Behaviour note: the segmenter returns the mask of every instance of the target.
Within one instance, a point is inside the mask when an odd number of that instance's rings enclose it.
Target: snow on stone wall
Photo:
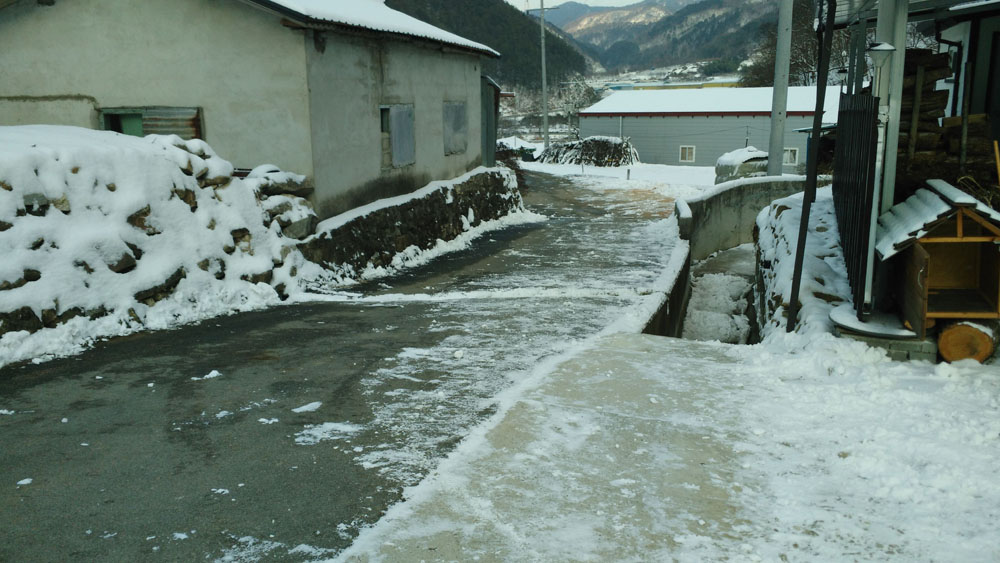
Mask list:
[[[313,187],[307,178],[263,164],[243,178],[233,177],[233,167],[201,140],[185,141],[175,136],[136,137],[72,127],[34,126],[0,127],[0,295],[0,367],[9,362],[75,353],[98,339],[149,329],[169,328],[220,315],[270,306],[290,297],[307,301],[307,289],[328,289],[388,274],[467,245],[481,233],[510,224],[544,219],[524,211],[513,173],[505,169],[478,169],[458,179],[433,183],[407,196],[383,200],[328,220],[315,238],[318,219],[307,199]],[[338,230],[338,244],[309,243]],[[306,260],[303,250],[317,257],[317,263]]]
[[[833,332],[833,325],[829,318],[829,311],[838,304],[851,302],[849,283],[846,278],[846,266],[840,246],[831,187],[817,189],[817,198],[812,207],[799,299],[800,307],[796,332],[808,333]],[[762,337],[786,330],[788,308],[790,299],[792,275],[802,207],[803,191],[794,195],[776,200],[758,214],[755,238],[758,268],[756,285],[758,320]]]
[[[304,255],[314,262],[324,265],[335,281],[371,279],[397,270],[407,264],[424,260],[421,254],[444,242],[455,240],[472,231],[494,228],[508,224],[539,221],[542,217],[525,211],[513,170],[503,168],[478,168],[457,179],[445,182],[434,182],[412,194],[378,201],[323,221],[317,228],[317,234],[304,241],[300,247]]]
[[[273,205],[264,190],[280,185],[302,187],[303,178],[271,169],[258,171],[247,179],[232,178],[233,166],[200,140],[184,141],[175,136],[132,137],[110,132],[58,126],[0,127],[0,256],[0,334],[15,339],[76,320],[104,319],[127,330],[132,327],[162,327],[178,319],[190,319],[277,302],[284,291],[293,291],[286,276],[272,287],[273,270],[294,252],[294,241],[281,232],[296,223],[316,221],[307,200],[283,193]]]

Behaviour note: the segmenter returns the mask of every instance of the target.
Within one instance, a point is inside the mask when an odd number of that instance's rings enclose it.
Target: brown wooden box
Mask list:
[[[941,319],[1000,319],[1000,213],[970,195],[939,179],[926,180],[926,187],[917,190],[905,200],[895,205],[879,217],[875,248],[882,261],[893,260],[896,277],[893,289],[904,323],[922,339],[926,337],[927,329]]]

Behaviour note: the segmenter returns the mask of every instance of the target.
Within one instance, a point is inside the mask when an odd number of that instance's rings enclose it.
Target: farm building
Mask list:
[[[321,0],[174,0],[163,2],[0,0],[0,125],[54,124],[113,130],[138,136],[157,132],[204,139],[237,167],[249,168],[266,162],[311,177],[315,183],[314,203],[321,218],[384,196],[411,191],[432,180],[456,177],[488,160],[495,142],[496,89],[481,73],[481,59],[500,56],[493,50],[390,9],[380,0],[329,3]]]
[[[627,91],[617,92],[579,113],[581,138],[595,135],[629,137],[639,153],[641,162],[676,165],[713,166],[720,155],[745,146],[767,147],[769,142],[772,88],[707,88],[693,89]],[[808,136],[795,130],[811,127],[815,111],[816,87],[789,87],[783,160],[785,172],[794,173],[805,163]],[[823,118],[825,122],[836,122],[839,88],[830,86]]]

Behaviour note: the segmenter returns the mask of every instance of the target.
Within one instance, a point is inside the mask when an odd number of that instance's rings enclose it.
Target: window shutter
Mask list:
[[[393,105],[390,109],[392,156],[392,166],[397,167],[415,163],[415,134],[413,105]]]
[[[468,126],[466,111],[466,104],[463,102],[445,102],[443,107],[444,143],[444,153],[447,155],[465,153],[467,148]]]

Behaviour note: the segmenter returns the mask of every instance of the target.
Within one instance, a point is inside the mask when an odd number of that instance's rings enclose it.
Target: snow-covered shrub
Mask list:
[[[718,184],[741,178],[762,176],[766,176],[768,165],[768,153],[750,146],[723,154],[718,158],[715,168],[716,176],[715,183]]]
[[[135,326],[158,327],[277,302],[281,293],[295,290],[286,274],[271,287],[274,267],[303,260],[280,229],[312,213],[307,204],[288,196],[266,199],[261,190],[278,179],[262,173],[243,180],[233,178],[233,166],[200,140],[185,141],[175,136],[132,137],[111,132],[56,126],[0,127],[0,256],[0,334],[31,333],[79,319],[101,318],[128,328]]]
[[[551,144],[548,149],[544,150],[539,157],[539,161],[546,163],[585,165],[608,167],[617,166],[623,166],[640,163],[638,153],[628,138],[623,139],[616,137],[595,136],[577,141]]]

